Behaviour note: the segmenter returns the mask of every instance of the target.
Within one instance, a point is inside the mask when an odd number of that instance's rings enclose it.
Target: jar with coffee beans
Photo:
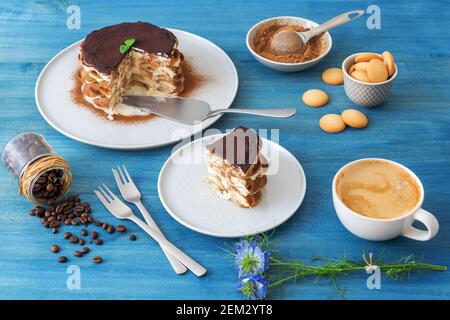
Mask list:
[[[15,177],[18,184],[19,195],[25,195],[26,198],[36,204],[50,204],[55,203],[64,198],[67,194],[70,188],[72,181],[72,176],[71,169],[68,163],[60,156],[56,152],[43,136],[37,133],[29,132],[18,134],[7,143],[2,152],[2,161],[7,170]]]

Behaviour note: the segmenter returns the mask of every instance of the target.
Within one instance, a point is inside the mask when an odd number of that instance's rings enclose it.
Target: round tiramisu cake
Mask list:
[[[81,45],[79,60],[82,67],[80,77],[82,82],[81,91],[87,101],[95,107],[106,112],[112,121],[114,114],[121,114],[117,107],[123,94],[133,94],[159,96],[170,96],[183,92],[184,80],[181,64],[184,56],[177,50],[178,42],[174,34],[167,30],[145,22],[136,22],[134,23],[123,23],[107,27],[94,31],[88,35]]]

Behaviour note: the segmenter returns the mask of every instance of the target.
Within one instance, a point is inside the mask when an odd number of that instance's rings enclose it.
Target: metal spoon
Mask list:
[[[207,119],[222,113],[232,113],[249,114],[269,117],[282,118],[293,116],[296,112],[295,108],[260,109],[239,109],[235,108],[211,110],[209,103],[200,100],[175,97],[158,97],[148,96],[126,95],[122,97],[122,103],[135,107],[143,112],[147,111],[167,119],[178,122],[191,125]]]
[[[365,14],[365,10],[356,10],[354,11],[346,12],[310,30],[303,32],[296,32],[292,30],[284,30],[277,33],[272,38],[270,46],[274,52],[280,55],[286,55],[300,52],[305,44],[312,38],[326,31],[341,25],[352,21]]]

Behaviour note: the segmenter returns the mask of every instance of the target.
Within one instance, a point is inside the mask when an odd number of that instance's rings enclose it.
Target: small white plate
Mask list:
[[[306,178],[302,167],[296,158],[286,149],[271,141],[263,139],[262,153],[269,161],[268,182],[263,191],[261,202],[254,208],[241,208],[230,201],[221,199],[215,194],[212,186],[203,181],[207,174],[207,166],[204,159],[205,146],[223,135],[215,135],[196,140],[174,151],[162,168],[158,180],[158,193],[164,207],[173,218],[183,225],[195,231],[212,236],[223,237],[240,237],[267,231],[276,227],[283,223],[295,213],[302,203],[306,190]]]
[[[173,143],[192,135],[211,125],[221,117],[219,116],[204,121],[202,126],[193,126],[180,124],[161,118],[131,124],[115,122],[100,118],[91,111],[74,103],[70,93],[73,87],[73,74],[79,64],[77,57],[82,40],[71,45],[56,55],[46,66],[41,73],[37,81],[35,91],[36,103],[41,114],[50,125],[63,134],[78,141],[96,146],[114,149],[143,149],[157,147]],[[186,32],[174,29],[169,29],[178,38],[180,50],[198,73],[203,75],[207,80],[205,84],[195,92],[191,97],[209,102],[212,109],[229,108],[234,100],[238,86],[238,76],[234,64],[225,52],[213,43],[199,36]]]

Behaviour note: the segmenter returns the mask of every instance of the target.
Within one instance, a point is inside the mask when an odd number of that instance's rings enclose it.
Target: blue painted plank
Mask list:
[[[235,115],[223,117],[214,127],[222,130],[242,124],[255,128],[279,128],[281,144],[298,158],[306,171],[308,188],[304,202],[296,215],[274,232],[281,255],[306,261],[318,254],[337,258],[343,254],[358,257],[365,250],[381,251],[384,247],[395,256],[413,253],[423,257],[430,263],[450,265],[449,209],[450,205],[450,100],[449,85],[450,49],[446,40],[450,35],[450,14],[443,1],[377,1],[382,11],[382,30],[368,30],[363,19],[332,31],[334,46],[328,57],[319,65],[302,73],[286,74],[271,71],[258,64],[246,50],[245,34],[253,24],[268,17],[282,15],[302,16],[319,22],[345,11],[361,7],[361,2],[313,1],[282,0],[277,2],[247,1],[117,1],[79,1],[82,17],[81,30],[68,30],[65,25],[68,1],[2,1],[0,8],[0,146],[18,132],[33,130],[44,134],[50,142],[72,165],[75,178],[73,191],[92,203],[95,215],[100,219],[116,223],[90,192],[100,181],[113,184],[109,167],[125,162],[143,191],[144,201],[168,238],[209,268],[208,276],[199,279],[191,274],[175,276],[158,246],[133,224],[125,223],[139,240],[131,244],[125,235],[105,235],[105,245],[92,251],[107,259],[103,265],[92,265],[88,259],[75,260],[82,270],[82,290],[69,290],[66,286],[66,265],[56,264],[56,256],[48,250],[52,243],[63,243],[60,234],[56,236],[43,229],[39,222],[27,216],[30,205],[23,198],[18,200],[16,185],[2,168],[0,175],[0,239],[0,298],[7,299],[72,299],[107,298],[116,299],[239,298],[232,260],[223,249],[232,245],[233,241],[201,235],[180,226],[164,210],[158,198],[156,184],[159,170],[171,151],[171,146],[153,150],[126,152],[100,149],[73,141],[53,130],[41,117],[34,103],[34,85],[41,69],[57,52],[88,34],[92,29],[124,21],[145,20],[159,25],[186,30],[208,38],[223,48],[235,62],[240,78],[240,88],[234,105],[248,107],[295,106],[299,113],[294,117],[283,121]],[[341,166],[353,159],[375,156],[396,160],[410,167],[422,180],[427,192],[424,207],[436,214],[442,228],[435,239],[425,243],[399,238],[388,242],[376,243],[355,238],[342,227],[333,210],[330,192],[331,178]],[[393,51],[400,71],[390,99],[383,107],[365,110],[371,125],[363,131],[349,130],[333,137],[320,131],[318,121],[321,115],[354,106],[346,97],[342,87],[329,87],[321,82],[321,72],[328,66],[339,66],[344,58],[355,51]],[[348,298],[375,299],[450,299],[449,272],[420,274],[404,282],[383,280],[381,291],[368,291],[364,273],[344,280]],[[327,282],[291,283],[273,291],[273,299],[317,299],[339,298]],[[325,108],[309,109],[300,102],[302,92],[310,88],[324,88],[332,98]],[[61,254],[72,255],[66,245]]]

